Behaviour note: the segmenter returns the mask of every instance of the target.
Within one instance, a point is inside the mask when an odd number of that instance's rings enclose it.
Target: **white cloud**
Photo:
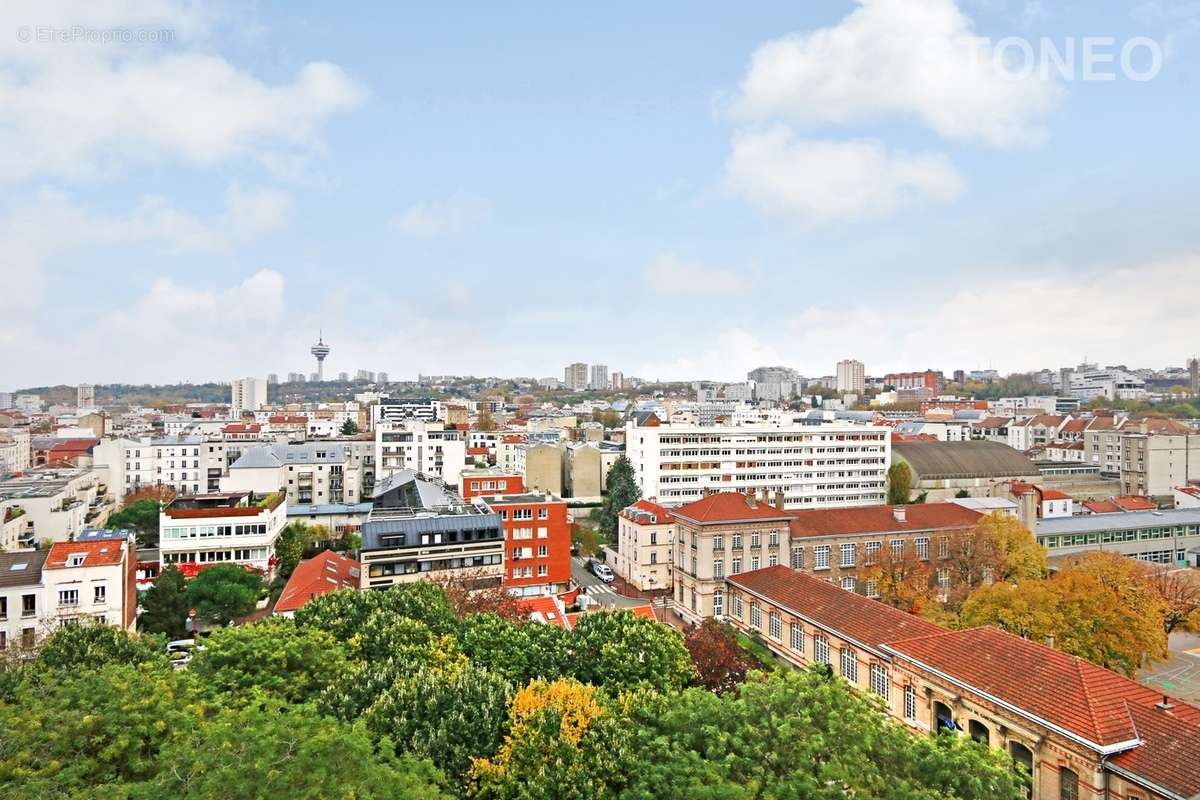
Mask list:
[[[1200,341],[1200,319],[1189,291],[1200,271],[1200,253],[1148,263],[1100,269],[1087,273],[1065,273],[1053,266],[998,271],[1004,280],[987,280],[964,286],[948,296],[920,288],[856,305],[813,306],[800,310],[773,335],[753,334],[738,326],[688,343],[688,356],[677,360],[642,365],[640,375],[682,380],[702,378],[743,381],[748,368],[777,363],[793,366],[809,377],[832,374],[837,360],[851,355],[864,361],[869,374],[930,368],[946,370],[993,366],[1003,372],[1074,365],[1086,357],[1101,357],[1104,362],[1157,367],[1182,364],[1192,353],[1189,342]],[[1131,287],[1139,287],[1152,301],[1120,304],[1118,325],[1108,312]],[[1058,326],[1050,337],[1046,327],[1064,319],[1061,309],[1092,309],[1094,313],[1070,314],[1068,326]],[[1052,303],[1036,302],[1032,298],[1054,298]]]
[[[947,139],[978,141],[1001,148],[1038,145],[1047,135],[1040,119],[1057,104],[1063,89],[1036,70],[1022,71],[1020,65],[993,58],[993,44],[973,32],[971,21],[952,0],[858,0],[859,7],[835,26],[787,36],[766,42],[757,49],[731,109],[735,118],[746,120],[784,119],[799,124],[858,123],[888,114],[911,115]]]
[[[678,294],[726,294],[750,289],[757,284],[759,277],[758,270],[740,271],[710,267],[698,262],[681,260],[675,253],[660,254],[646,269],[643,276],[647,289],[658,292],[670,292]]]
[[[302,156],[320,146],[319,129],[330,115],[359,105],[367,90],[334,64],[316,61],[302,66],[290,81],[270,85],[194,43],[205,35],[209,22],[189,4],[161,0],[145,4],[113,2],[67,6],[52,3],[6,4],[0,6],[0,130],[0,181],[17,181],[40,175],[80,178],[104,177],[134,164],[176,159],[202,167],[245,156],[267,164],[286,162],[288,156]],[[75,26],[97,30],[168,30],[175,40],[168,43],[96,43],[85,40],[39,41],[40,30],[71,31]],[[34,41],[18,42],[19,31],[26,31]]]
[[[765,211],[787,215],[810,225],[889,217],[903,206],[920,200],[949,201],[961,192],[965,183],[948,158],[941,154],[890,152],[880,143],[868,141],[822,141],[795,138],[785,126],[776,125],[762,132],[741,132],[734,136],[732,152],[725,165],[725,185]]]
[[[417,204],[403,211],[394,218],[393,224],[406,235],[418,238],[434,238],[446,236],[459,236],[487,223],[491,217],[491,206],[485,199],[459,192],[444,200]]]

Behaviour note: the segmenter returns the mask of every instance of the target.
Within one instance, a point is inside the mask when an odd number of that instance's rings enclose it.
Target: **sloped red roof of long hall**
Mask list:
[[[863,644],[876,649],[888,641],[941,633],[943,628],[922,618],[854,593],[846,591],[828,582],[791,569],[781,564],[728,577],[727,582],[759,595],[807,617],[818,624],[852,638]]]
[[[312,598],[344,588],[357,589],[359,585],[360,569],[359,562],[326,549],[312,558],[303,561],[295,568],[275,606],[275,612],[293,611],[301,607]]]
[[[1128,710],[1142,742],[1140,746],[1119,754],[1110,759],[1111,764],[1173,791],[1183,797],[1200,797],[1200,730],[1200,724],[1195,717],[1196,707],[1172,701],[1172,708],[1165,709],[1129,704]]]
[[[916,638],[890,640],[886,649],[931,668],[967,686],[1001,700],[1101,748],[1138,740],[1139,729],[1129,707],[1153,710],[1162,695],[1119,674],[1036,642],[1027,640],[992,627],[954,631],[944,630]],[[1200,724],[1200,709],[1180,702],[1178,718]]]
[[[804,537],[846,534],[968,528],[972,526],[984,515],[954,503],[930,503],[904,506],[904,521],[898,520],[893,506],[887,505],[841,508],[792,510],[787,512],[792,518],[790,528],[793,537]]]
[[[705,497],[675,509],[673,513],[678,518],[697,523],[709,523],[766,520],[775,520],[786,521],[790,519],[788,513],[780,510],[771,505],[737,492],[720,492]]]

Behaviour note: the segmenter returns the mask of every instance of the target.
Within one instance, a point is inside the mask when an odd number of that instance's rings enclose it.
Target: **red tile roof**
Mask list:
[[[295,611],[312,598],[344,588],[358,589],[359,583],[360,567],[359,562],[327,550],[311,558],[303,561],[296,567],[283,590],[275,606],[275,612]]]
[[[1121,771],[1126,771],[1185,797],[1200,797],[1200,729],[1200,724],[1194,716],[1195,707],[1177,704],[1175,708],[1168,710],[1130,703],[1128,709],[1142,742],[1140,746],[1113,757],[1109,763]]]
[[[533,620],[549,624],[557,625],[568,630],[572,629],[571,615],[566,614],[554,596],[543,596],[520,598],[516,600],[516,605],[521,612]]]
[[[1114,751],[1135,744],[1140,732],[1128,708],[1152,709],[1162,695],[1118,674],[1052,648],[990,627],[956,631],[945,630],[917,638],[890,641],[885,649],[945,675],[954,682],[997,699],[1089,743],[1094,749]],[[1180,715],[1200,724],[1200,708],[1179,704]]]
[[[72,555],[85,555],[82,566],[115,565],[122,562],[127,543],[120,540],[110,539],[106,540],[83,542],[58,542],[52,545],[47,556],[44,567],[48,569],[67,568]]]
[[[1121,496],[1113,499],[1117,506],[1126,511],[1158,510],[1157,504],[1145,497],[1137,496]]]
[[[876,650],[886,642],[939,633],[945,629],[923,619],[854,593],[846,591],[828,582],[780,565],[743,573],[727,578],[729,584],[749,591],[799,614],[816,624],[842,634]]]
[[[645,499],[641,499],[621,511],[621,515],[628,519],[641,522],[641,520],[637,520],[634,514],[628,512],[633,509],[652,515],[653,521],[649,524],[669,524],[674,522],[674,517],[671,511],[656,503]]]
[[[1117,513],[1122,510],[1111,500],[1103,500],[1101,501],[1085,501],[1083,505],[1085,509],[1092,513],[1098,514],[1111,513]]]
[[[897,520],[894,506],[882,505],[862,507],[796,510],[787,512],[791,518],[790,530],[793,537],[799,537],[927,530],[959,529],[973,526],[983,515],[978,512],[954,503],[929,503],[903,506],[905,521]]]
[[[74,438],[67,439],[54,443],[50,449],[51,452],[57,455],[67,453],[80,453],[89,451],[99,443],[100,439],[90,438]]]
[[[1042,489],[1041,490],[1042,500],[1067,500],[1071,499],[1070,495],[1054,489]]]
[[[1060,429],[1060,434],[1075,433],[1081,433],[1087,428],[1088,420],[1083,418],[1072,418]]]
[[[778,510],[768,503],[757,501],[746,495],[734,492],[719,492],[675,509],[675,516],[686,521],[703,524],[764,520],[777,520],[786,521],[790,518],[786,512]]]

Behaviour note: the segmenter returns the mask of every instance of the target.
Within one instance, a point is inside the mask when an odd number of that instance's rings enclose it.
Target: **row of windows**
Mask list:
[[[502,557],[498,553],[478,556],[437,560],[413,561],[398,561],[370,564],[368,571],[369,577],[374,578],[450,569],[459,569],[501,565]]]
[[[189,552],[169,552],[161,554],[165,563],[215,563],[231,561],[237,562],[254,561],[261,561],[267,559],[267,548],[263,547],[255,548],[237,548],[221,550],[212,550]]]
[[[161,538],[169,540],[176,540],[225,536],[264,535],[268,533],[268,526],[265,522],[260,524],[174,527],[163,528]]]

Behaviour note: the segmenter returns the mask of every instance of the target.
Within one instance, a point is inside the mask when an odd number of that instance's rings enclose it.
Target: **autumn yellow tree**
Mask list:
[[[888,605],[913,614],[925,614],[937,607],[939,603],[929,563],[918,558],[911,545],[907,544],[903,549],[894,550],[890,547],[883,547],[861,571],[860,578],[865,582],[873,582],[879,599]]]
[[[1148,579],[1165,602],[1164,630],[1168,635],[1178,629],[1200,633],[1200,577],[1194,569],[1178,569],[1157,565],[1146,565]]]
[[[1044,577],[1047,571],[1046,554],[1033,535],[1017,518],[997,512],[982,517],[973,527],[955,532],[949,536],[945,548],[945,557],[938,560],[939,568],[949,570],[951,583],[948,602],[951,607],[957,608],[971,592],[986,584],[994,582],[1013,582]]]

